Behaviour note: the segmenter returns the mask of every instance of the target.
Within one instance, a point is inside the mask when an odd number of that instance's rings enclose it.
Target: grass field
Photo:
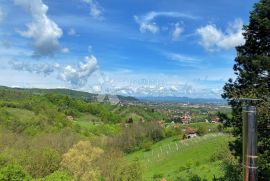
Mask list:
[[[150,151],[145,152],[143,151],[138,151],[126,156],[127,161],[131,161],[138,160],[142,162],[144,166],[144,179],[148,181],[153,180],[153,177],[158,175],[164,177],[170,181],[176,180],[177,177],[188,178],[191,174],[195,174],[207,180],[211,180],[214,176],[220,176],[223,174],[221,166],[222,162],[219,160],[211,161],[211,158],[213,155],[221,150],[228,149],[228,141],[233,138],[227,135],[218,133],[216,134],[210,134],[202,137],[186,140],[179,141],[174,137],[166,139],[153,145]]]

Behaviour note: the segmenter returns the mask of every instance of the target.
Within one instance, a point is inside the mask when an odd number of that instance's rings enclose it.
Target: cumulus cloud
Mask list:
[[[61,66],[57,63],[53,64],[47,63],[32,63],[24,61],[13,60],[9,61],[10,68],[11,68],[18,71],[24,71],[32,73],[39,74],[46,76],[51,75],[49,74],[55,73],[55,74],[58,80],[59,79],[68,83],[73,87],[79,88],[85,86],[88,81],[88,78],[98,69],[98,65],[97,60],[94,56],[90,56],[90,57],[86,56],[88,57],[85,57],[84,61],[80,63],[78,67],[75,67],[71,65]]]
[[[181,28],[179,23],[177,23],[174,25],[174,29],[172,33],[172,39],[173,41],[177,41],[184,30],[182,27]]]
[[[20,71],[26,71],[32,73],[41,74],[45,76],[47,76],[53,73],[60,68],[60,65],[58,64],[51,64],[45,63],[37,64],[33,64],[26,62],[19,61],[15,60],[11,60],[13,61],[9,61],[9,63],[12,69]]]
[[[48,6],[44,4],[42,0],[15,0],[15,4],[22,7],[28,12],[31,14],[32,18],[32,22],[26,25],[28,30],[24,31],[19,31],[20,34],[24,37],[33,39],[34,55],[35,56],[47,56],[52,55],[61,49],[59,44],[59,40],[63,34],[62,29],[53,21],[47,16]]]
[[[176,12],[159,12],[153,11],[151,12],[150,12],[145,15],[141,16],[136,16],[135,14],[134,18],[137,24],[138,22],[140,29],[140,31],[143,33],[149,31],[147,32],[156,33],[160,31],[160,30],[159,26],[154,22],[152,21],[158,17],[162,16],[174,18],[181,18],[196,19],[197,17],[187,14]]]
[[[87,83],[88,79],[92,73],[96,71],[98,67],[97,59],[93,56],[87,57],[89,56],[86,56],[84,62],[81,62],[78,68],[69,65],[65,67],[62,74],[61,75],[62,80],[66,81],[75,87],[79,87],[83,86]]]
[[[90,15],[94,18],[100,18],[102,15],[102,11],[103,11],[102,9],[95,0],[81,0],[84,2],[88,4],[89,4],[90,8]]]
[[[213,51],[221,49],[225,49],[225,50],[233,48],[236,46],[243,44],[245,41],[242,34],[243,21],[240,19],[236,19],[233,23],[229,23],[229,25],[226,31],[224,32],[216,27],[216,25],[212,24],[207,25],[198,29],[197,28],[197,32],[201,38],[200,43],[205,49],[209,51]]]

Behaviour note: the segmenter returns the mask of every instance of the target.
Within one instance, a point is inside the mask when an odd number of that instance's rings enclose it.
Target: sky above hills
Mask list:
[[[233,0],[194,0],[190,1],[182,0],[86,0],[0,0],[0,84],[14,87],[37,88],[68,88],[90,92],[107,94],[117,94],[137,96],[180,96],[214,98],[219,98],[224,84],[230,77],[234,78],[232,67],[236,53],[234,47],[245,43],[242,34],[242,25],[248,23],[249,14],[256,0],[237,1]]]

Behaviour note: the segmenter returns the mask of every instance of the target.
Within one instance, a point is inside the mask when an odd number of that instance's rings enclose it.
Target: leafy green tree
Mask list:
[[[232,108],[232,118],[230,124],[235,128],[233,133],[237,138],[231,145],[231,149],[235,156],[241,156],[242,152],[241,148],[242,142],[242,136],[241,103],[235,98],[247,97],[264,99],[258,105],[258,114],[257,118],[258,128],[258,143],[259,165],[258,173],[260,181],[269,180],[270,176],[270,156],[269,152],[270,148],[270,139],[269,135],[270,129],[270,114],[269,109],[270,105],[267,99],[270,94],[270,19],[270,0],[262,0],[255,5],[253,10],[250,14],[250,20],[249,24],[243,27],[244,32],[243,35],[245,39],[245,43],[242,45],[237,47],[237,56],[235,60],[234,71],[237,76],[236,80],[229,79],[228,83],[224,87],[224,91],[223,98],[227,99]]]

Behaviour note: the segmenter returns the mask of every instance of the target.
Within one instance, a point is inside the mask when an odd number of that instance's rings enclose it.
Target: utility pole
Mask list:
[[[242,135],[243,141],[243,181],[256,181],[258,180],[257,175],[257,157],[258,159],[257,152],[257,133],[256,112],[256,106],[254,106],[255,101],[256,102],[261,100],[259,99],[241,98],[243,99],[239,99],[244,102],[242,109],[243,129],[243,137]]]

